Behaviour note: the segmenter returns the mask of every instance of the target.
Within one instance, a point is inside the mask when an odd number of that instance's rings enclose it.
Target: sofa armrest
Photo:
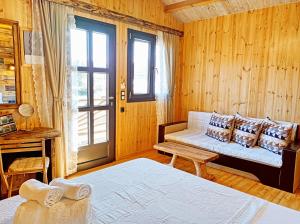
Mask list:
[[[164,138],[165,134],[181,131],[187,128],[187,121],[178,121],[180,122],[175,122],[159,125],[158,136],[158,143],[164,142],[165,140]]]
[[[285,149],[286,150],[295,151],[296,152],[300,150],[300,142],[292,142],[289,148]]]
[[[293,142],[290,146],[289,148],[283,150],[282,159],[283,164],[282,165],[281,169],[280,182],[281,189],[291,192],[294,192],[296,187],[298,187],[300,183],[300,178],[299,180],[298,176],[300,172],[300,143],[298,142]]]

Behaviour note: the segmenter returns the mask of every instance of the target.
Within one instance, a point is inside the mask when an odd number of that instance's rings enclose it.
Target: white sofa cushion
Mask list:
[[[229,143],[225,143],[209,137],[205,135],[205,130],[189,129],[185,129],[185,130],[165,135],[165,140],[170,141],[181,142],[187,144],[205,149],[222,154],[242,159],[259,163],[279,168],[282,166],[282,159],[281,155],[275,154],[269,151],[264,149],[257,146],[250,149],[242,146],[236,143],[231,142]]]
[[[188,129],[195,129],[203,132],[204,133],[205,133],[209,125],[210,120],[212,113],[206,112],[202,112],[190,111],[188,115]]]

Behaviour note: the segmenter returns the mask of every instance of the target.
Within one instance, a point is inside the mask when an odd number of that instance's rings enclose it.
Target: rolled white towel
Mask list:
[[[23,183],[20,188],[19,193],[20,196],[28,200],[31,200],[36,201],[41,205],[46,207],[50,207],[59,202],[63,195],[63,189],[59,187],[55,186],[50,186],[34,179],[30,179]]]
[[[63,195],[65,197],[74,200],[79,200],[90,197],[91,192],[91,186],[88,184],[87,184],[72,182],[68,180],[61,178],[56,178],[50,182],[50,186],[56,186],[62,188],[64,192]]]

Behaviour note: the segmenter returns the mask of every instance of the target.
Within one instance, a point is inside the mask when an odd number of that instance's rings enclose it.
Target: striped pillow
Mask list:
[[[259,138],[258,144],[259,146],[268,150],[276,154],[282,155],[282,150],[286,148],[290,145],[293,126],[293,124],[285,124],[287,125],[279,124],[269,119],[263,123],[262,132]]]
[[[238,114],[236,114],[235,119],[235,128],[234,128],[232,141],[233,141],[247,148],[254,147],[257,142],[262,126],[262,121],[256,120],[258,119],[245,118]]]
[[[216,139],[223,142],[230,142],[231,137],[233,128],[234,126],[234,116],[230,115],[221,115],[217,113],[214,112],[211,117],[208,128],[207,129],[206,135],[208,136]]]

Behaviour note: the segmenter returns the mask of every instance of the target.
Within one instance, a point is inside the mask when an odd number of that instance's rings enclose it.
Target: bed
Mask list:
[[[189,224],[199,223],[204,224],[228,224],[249,223],[265,224],[300,223],[300,212],[283,207],[249,195],[190,174],[153,161],[148,159],[137,159],[128,162],[82,176],[73,180],[92,184],[93,189],[92,202],[92,209],[93,223],[98,224],[115,224],[113,223],[126,224],[148,223],[155,224],[180,224],[184,223]],[[14,214],[17,206],[24,201],[18,196],[0,201],[0,224],[12,223]]]

